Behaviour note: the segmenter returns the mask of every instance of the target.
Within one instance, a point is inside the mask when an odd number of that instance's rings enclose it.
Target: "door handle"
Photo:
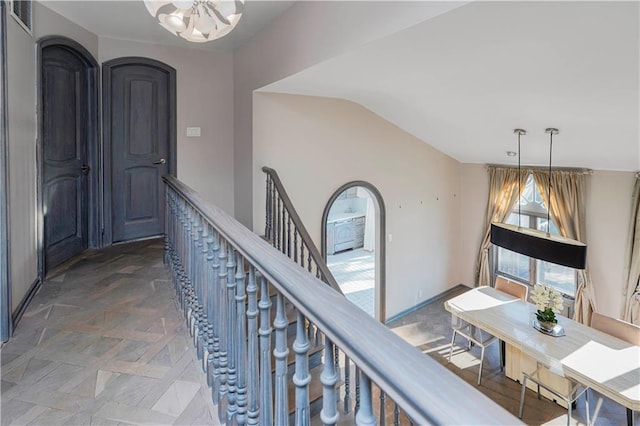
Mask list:
[[[167,161],[163,158],[162,158],[159,160],[152,163],[155,165],[159,165],[167,163],[165,162]]]
[[[89,166],[85,164],[86,165],[82,165],[81,170],[82,174],[86,175],[90,171],[90,167]]]

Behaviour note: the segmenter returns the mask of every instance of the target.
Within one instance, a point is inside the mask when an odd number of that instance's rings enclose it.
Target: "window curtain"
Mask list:
[[[490,240],[490,226],[492,222],[504,222],[519,199],[519,189],[524,188],[529,172],[524,170],[518,175],[518,169],[502,167],[488,166],[489,180],[489,194],[484,237],[481,244],[478,259],[478,267],[476,279],[476,284],[480,286],[491,284],[491,269],[489,256]]]
[[[581,171],[574,171],[552,170],[550,176],[551,188],[549,201],[549,171],[534,170],[533,175],[539,191],[545,204],[549,209],[550,216],[558,228],[562,236],[586,243],[586,222],[585,218],[586,206],[586,180],[585,173]],[[584,324],[590,324],[591,315],[595,308],[595,296],[588,269],[577,270],[577,287],[575,297],[574,320]]]
[[[640,173],[636,175],[632,198],[632,212],[626,258],[625,259],[625,272],[626,284],[624,288],[624,304],[623,319],[634,324],[640,325]]]

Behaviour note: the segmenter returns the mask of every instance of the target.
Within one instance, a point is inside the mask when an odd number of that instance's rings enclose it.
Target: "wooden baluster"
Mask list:
[[[204,242],[205,236],[203,221],[202,217],[198,214],[197,219],[197,231],[198,235],[197,246],[197,250],[195,255],[196,269],[196,291],[198,304],[198,308],[196,344],[196,353],[199,360],[203,360],[204,350],[205,322],[205,305],[206,301],[204,297],[204,267],[206,264],[206,243]]]
[[[271,367],[271,341],[272,329],[270,323],[270,309],[272,304],[269,295],[267,280],[260,275],[260,300],[259,304],[260,316],[259,342],[260,346],[260,413],[259,424],[262,426],[273,426],[272,376]]]
[[[360,405],[360,376],[361,372],[358,366],[354,364],[355,366],[355,405],[354,410],[356,413],[359,411]]]
[[[279,197],[276,200],[276,205],[277,211],[276,209],[275,231],[275,240],[274,245],[276,249],[280,250],[280,239],[281,229],[280,224],[281,218],[280,220],[281,214],[281,201]]]
[[[219,420],[223,423],[226,419],[226,398],[228,390],[227,381],[228,355],[227,312],[227,270],[226,266],[227,260],[227,243],[221,236],[219,258],[220,267],[219,268],[218,293],[218,303],[219,345],[219,385],[218,398]]]
[[[248,304],[247,307],[247,345],[248,349],[247,358],[247,375],[248,379],[247,384],[247,425],[257,425],[259,413],[259,394],[258,390],[259,378],[258,355],[258,309],[256,275],[254,267],[250,265],[247,289]]]
[[[303,268],[304,268],[305,258],[305,247],[304,240],[301,239],[301,248],[300,263]]]
[[[379,425],[381,426],[385,426],[386,420],[386,395],[384,391],[380,390],[380,398]]]
[[[269,241],[271,241],[271,222],[270,217],[271,195],[271,178],[269,174],[267,174],[266,181],[266,190],[265,195],[266,193],[265,212],[265,238]]]
[[[204,316],[203,320],[204,326],[203,332],[204,336],[204,351],[202,359],[202,364],[203,370],[207,375],[207,382],[210,387],[212,383],[209,376],[209,363],[212,362],[213,336],[211,316],[213,312],[210,288],[212,281],[211,275],[213,259],[213,230],[211,224],[207,223],[205,225],[206,230],[203,236],[206,241],[203,245],[203,259],[204,263],[203,276],[203,296]]]
[[[394,426],[399,426],[400,424],[400,414],[399,407],[397,403],[395,403],[394,406]]]
[[[227,410],[227,419],[228,423],[233,424],[235,414],[237,410],[236,401],[237,370],[236,369],[236,350],[237,346],[236,339],[236,333],[237,329],[236,324],[237,317],[236,316],[236,270],[235,255],[233,247],[229,244],[229,250],[227,264],[227,335],[228,352],[227,357],[228,364],[227,371],[227,378],[228,390],[227,399],[228,403]]]
[[[360,399],[359,408],[356,412],[356,425],[376,425],[376,419],[372,407],[371,381],[361,370],[359,376]]]
[[[336,386],[338,376],[336,373],[334,353],[334,344],[325,336],[324,358],[325,362],[321,376],[321,382],[323,385],[323,407],[321,411],[320,416],[323,425],[335,425],[338,419],[338,414],[336,408],[336,401],[337,397]]]
[[[240,253],[236,251],[236,293],[235,297],[236,307],[236,330],[235,337],[236,343],[235,360],[235,367],[237,372],[236,399],[237,414],[235,420],[238,425],[242,425],[246,424],[247,405],[247,390],[246,385],[247,361],[246,357],[247,351],[247,328],[245,284],[244,259]]]
[[[212,314],[210,319],[211,321],[213,336],[212,364],[209,369],[210,378],[212,390],[212,400],[216,405],[219,400],[220,354],[220,331],[221,327],[220,318],[220,305],[219,292],[220,270],[220,237],[217,231],[213,231],[213,244],[212,249],[213,253],[212,265],[210,273],[211,277],[210,291],[211,309]]]
[[[275,373],[275,425],[284,425],[288,424],[288,407],[287,384],[287,363],[286,359],[289,352],[286,340],[286,331],[288,324],[285,312],[284,301],[282,294],[278,293],[276,297],[276,316],[274,321],[275,335],[275,348],[273,352],[275,359],[276,368]]]
[[[349,413],[351,410],[350,382],[350,360],[345,353],[345,364],[344,369],[345,379],[344,400],[344,404],[343,408],[345,413]]]
[[[287,256],[291,258],[291,217],[289,213],[287,216],[287,235],[286,252]]]
[[[312,272],[312,260],[311,251],[309,250],[307,250],[308,254],[308,271],[311,272]]]
[[[275,216],[276,190],[275,185],[271,179],[271,187],[270,192],[271,196],[269,208],[270,214],[269,218],[270,234],[270,241],[272,245],[275,244]]]
[[[170,196],[170,192],[168,186],[164,185],[165,205],[165,219],[163,241],[163,264],[169,266],[169,231],[172,215],[171,216]]]
[[[305,318],[298,310],[297,315],[297,322],[296,326],[297,332],[293,347],[295,354],[295,373],[293,377],[293,382],[296,387],[295,396],[296,409],[295,414],[295,425],[310,425],[309,390],[309,383],[311,379],[309,372],[308,354],[310,346],[309,341],[305,332]]]
[[[285,218],[286,214],[286,209],[284,205],[284,203],[280,198],[280,201],[282,212],[280,228],[280,234],[281,241],[280,246],[281,252],[286,253],[286,239],[285,241],[286,233],[286,222]]]
[[[297,228],[294,228],[294,245],[293,243],[294,249],[294,253],[293,258],[294,262],[298,263],[298,233]]]

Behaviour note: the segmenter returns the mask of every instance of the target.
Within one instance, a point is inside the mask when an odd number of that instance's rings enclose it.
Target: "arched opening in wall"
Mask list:
[[[325,207],[322,220],[322,228],[321,251],[330,269],[346,298],[373,317],[382,322],[386,321],[385,302],[385,212],[384,203],[380,192],[370,183],[362,181],[354,181],[341,186],[331,197]]]

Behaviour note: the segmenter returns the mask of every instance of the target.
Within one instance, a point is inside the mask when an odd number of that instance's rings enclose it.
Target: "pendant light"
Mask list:
[[[550,206],[547,206],[547,227],[546,231],[529,228],[522,228],[519,221],[517,226],[504,223],[491,223],[490,238],[491,243],[509,250],[540,260],[576,269],[585,269],[587,245],[577,240],[550,234],[549,230],[550,222]],[[548,128],[544,131],[550,135],[549,161],[547,199],[551,200],[551,167],[553,136],[560,132],[555,128]],[[520,136],[527,133],[521,129],[517,129],[513,131],[518,135],[518,178],[520,182]],[[519,204],[518,220],[520,221],[520,202]],[[521,189],[519,183],[519,190],[518,197],[520,197]]]

